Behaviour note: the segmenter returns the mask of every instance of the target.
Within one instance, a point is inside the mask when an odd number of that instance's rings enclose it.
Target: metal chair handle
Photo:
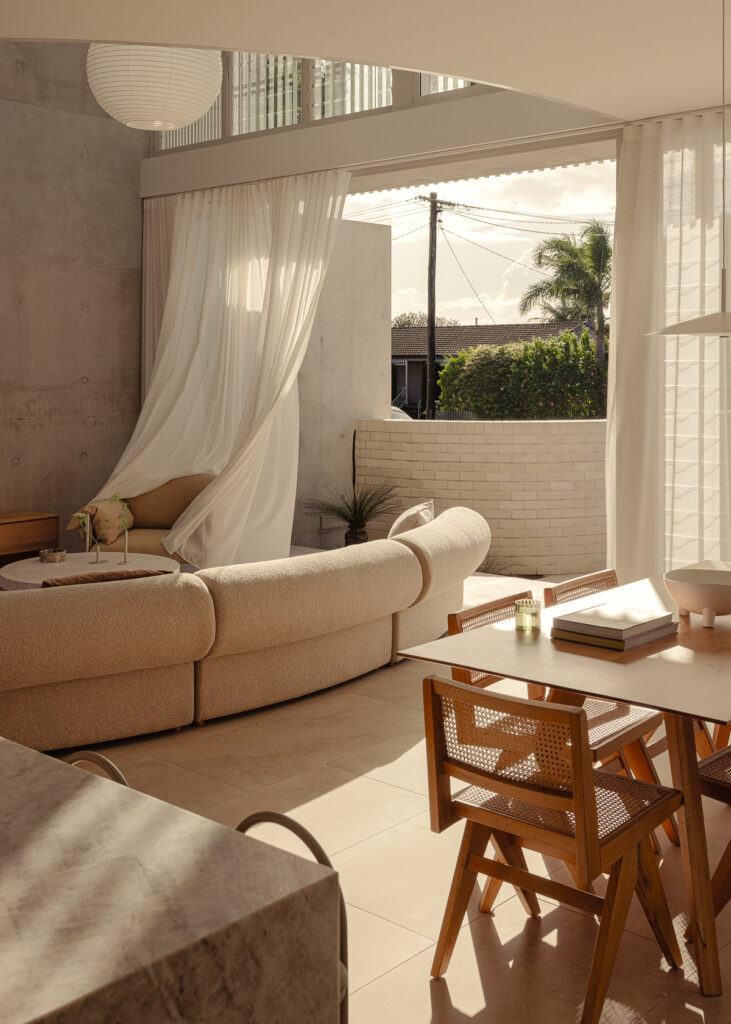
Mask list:
[[[280,825],[295,834],[307,847],[318,863],[333,869],[333,865],[322,847],[307,829],[294,819],[282,813],[262,811],[251,814],[236,826],[236,831],[245,833],[254,826],[261,823],[272,823]],[[347,919],[345,903],[341,888],[339,887],[340,927],[340,961],[346,973],[346,983],[340,997],[340,1024],[348,1024],[348,995],[347,978],[348,956],[347,931]]]

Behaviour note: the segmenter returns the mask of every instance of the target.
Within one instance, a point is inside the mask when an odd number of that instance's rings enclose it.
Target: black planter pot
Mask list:
[[[363,543],[368,541],[368,534],[366,528],[354,528],[350,527],[345,534],[345,546]]]

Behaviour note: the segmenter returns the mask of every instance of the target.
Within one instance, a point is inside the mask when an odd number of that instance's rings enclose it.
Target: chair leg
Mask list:
[[[647,839],[643,839],[638,848],[638,872],[636,891],[641,905],[661,949],[671,968],[680,968],[683,963],[669,908],[660,877],[658,867]]]
[[[722,725],[718,724],[714,727],[713,743],[717,751],[727,746],[731,740],[731,724]]]
[[[638,852],[636,846],[612,866],[593,957],[585,1002],[580,1024],[598,1024],[601,1014],[628,911],[638,877]]]
[[[591,894],[596,894],[592,881],[584,885],[580,883],[578,874],[575,863],[569,861],[565,861],[565,866],[571,877],[574,884],[577,889],[587,892]]]
[[[716,751],[705,721],[698,719],[694,719],[694,725],[695,745],[698,756],[702,759],[709,756]]]
[[[716,917],[731,899],[731,840],[727,846],[715,871],[712,878],[712,887],[714,906],[714,912]]]
[[[467,821],[457,860],[432,966],[431,975],[436,978],[441,977],[447,969],[477,877],[477,873],[468,869],[466,865],[471,855],[483,856],[490,834],[489,828],[471,821]]]
[[[546,689],[545,687],[537,684],[527,683],[527,688],[528,698],[532,700],[545,700]]]
[[[497,897],[503,884],[502,880],[488,876],[487,881],[480,900],[479,908],[481,913],[492,913]],[[491,840],[495,850],[495,859],[504,862],[504,859],[501,854],[493,836]]]
[[[660,781],[653,763],[648,753],[646,745],[643,739],[637,739],[622,750],[630,767],[632,774],[638,779],[659,785]],[[674,816],[670,816],[662,823],[662,827],[671,843],[675,845],[681,845]]]
[[[492,833],[492,839],[497,845],[504,860],[508,865],[528,871],[528,867],[522,850],[515,841],[513,837],[497,830]],[[527,914],[533,917],[541,917],[541,911],[536,894],[529,890],[520,888],[516,886],[515,891]]]

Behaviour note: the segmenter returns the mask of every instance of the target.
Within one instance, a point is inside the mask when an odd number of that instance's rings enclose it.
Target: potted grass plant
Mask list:
[[[348,526],[345,536],[345,546],[368,541],[367,524],[378,516],[391,514],[399,511],[401,504],[396,496],[397,484],[385,480],[375,484],[367,484],[352,488],[348,493],[321,499],[312,500],[305,503],[309,510],[341,520]]]

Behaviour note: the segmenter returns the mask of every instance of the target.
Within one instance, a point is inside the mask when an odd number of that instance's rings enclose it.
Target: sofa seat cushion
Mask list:
[[[389,540],[379,540],[342,549],[285,559],[201,570],[196,575],[208,588],[213,599],[216,619],[216,637],[208,657],[219,657],[278,645],[332,633],[382,618],[413,603],[422,589],[422,572],[418,561],[405,546]]]
[[[192,574],[173,574],[153,578],[0,593],[0,690],[4,690],[183,664],[204,657],[213,642],[215,629],[212,600],[205,586]],[[34,638],[32,642],[23,642],[21,638]]]
[[[172,479],[152,490],[136,496],[127,496],[127,502],[134,516],[136,526],[143,528],[158,529],[168,532],[179,517],[215,477],[208,474],[196,474]]]

